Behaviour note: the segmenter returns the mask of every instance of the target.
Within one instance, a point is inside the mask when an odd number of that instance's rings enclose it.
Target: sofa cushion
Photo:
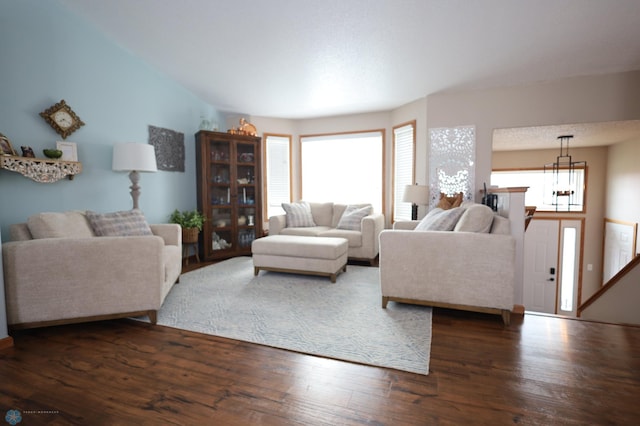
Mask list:
[[[339,229],[333,228],[323,232],[319,233],[318,237],[344,238],[348,240],[348,247],[362,247],[362,232],[358,231]]]
[[[296,203],[282,203],[282,207],[285,211],[286,215],[286,227],[311,227],[316,226],[312,216],[309,204],[303,201]]]
[[[90,211],[86,211],[86,215],[96,236],[138,236],[153,235],[151,230],[141,210],[135,209],[128,211],[122,211],[102,214]]]
[[[373,211],[373,207],[370,205],[363,206],[359,205],[349,205],[345,210],[337,226],[338,229],[352,230],[357,231],[361,231],[361,225],[362,219],[366,216],[370,215]]]
[[[499,215],[495,215],[493,220],[491,229],[490,233],[495,234],[511,235],[510,225],[510,221],[506,218]]]
[[[320,203],[309,202],[309,204],[314,223],[318,226],[331,226],[334,205],[332,202]]]
[[[463,199],[463,193],[461,192],[453,196],[449,197],[445,194],[441,192],[439,201],[436,207],[445,210],[461,206]]]
[[[33,215],[28,218],[27,223],[28,228],[31,234],[34,239],[47,238],[83,238],[95,236],[93,231],[84,213],[79,211],[59,212],[46,212]]]
[[[455,226],[454,231],[459,232],[473,232],[488,233],[490,232],[494,217],[494,211],[489,207],[482,204],[474,204],[468,207],[467,207]]]
[[[435,208],[428,213],[415,228],[416,231],[452,231],[460,217],[464,212],[466,210],[460,207],[456,207],[448,210],[444,210],[440,208]]]
[[[310,227],[288,227],[281,230],[280,235],[288,235],[309,236],[314,236],[314,237],[318,236],[324,232],[332,228],[325,226],[314,226]]]

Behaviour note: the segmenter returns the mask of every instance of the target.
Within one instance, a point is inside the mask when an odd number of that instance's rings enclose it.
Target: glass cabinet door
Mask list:
[[[239,143],[236,145],[237,157],[236,169],[237,183],[237,225],[236,242],[240,248],[250,248],[252,241],[256,238],[255,225],[255,216],[256,212],[255,208],[257,188],[256,187],[256,159],[257,161],[256,149],[257,145],[253,143]]]
[[[209,192],[210,196],[209,205],[209,214],[207,220],[210,220],[211,238],[211,245],[205,249],[214,252],[222,250],[228,250],[233,248],[232,217],[232,175],[231,160],[232,151],[230,142],[218,141],[210,142],[210,156],[209,160],[210,166]]]

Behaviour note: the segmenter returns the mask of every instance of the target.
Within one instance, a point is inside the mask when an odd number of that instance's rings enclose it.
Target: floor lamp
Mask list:
[[[429,187],[426,185],[420,185],[417,184],[413,185],[406,185],[403,197],[403,202],[408,202],[412,203],[412,211],[411,220],[417,220],[418,208],[419,205],[427,205],[429,202]]]
[[[138,172],[156,172],[157,169],[154,146],[152,145],[136,143],[118,143],[114,145],[113,153],[112,168],[115,171],[130,171],[129,175],[132,185],[130,186],[133,203],[133,209],[139,209],[138,200],[140,193],[140,187],[138,184],[140,177]]]

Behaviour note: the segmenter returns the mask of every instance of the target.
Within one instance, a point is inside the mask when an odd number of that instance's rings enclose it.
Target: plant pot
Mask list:
[[[195,228],[182,228],[182,242],[185,243],[197,243],[198,241],[199,229],[194,227]]]

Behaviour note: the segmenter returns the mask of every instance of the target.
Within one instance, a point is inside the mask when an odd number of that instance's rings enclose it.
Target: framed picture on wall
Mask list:
[[[0,134],[0,155],[4,155],[15,156],[17,155],[11,144],[9,140],[6,136],[1,133]]]
[[[63,141],[56,141],[56,148],[63,152],[61,160],[70,161],[78,161],[77,151],[77,147],[76,143]]]

